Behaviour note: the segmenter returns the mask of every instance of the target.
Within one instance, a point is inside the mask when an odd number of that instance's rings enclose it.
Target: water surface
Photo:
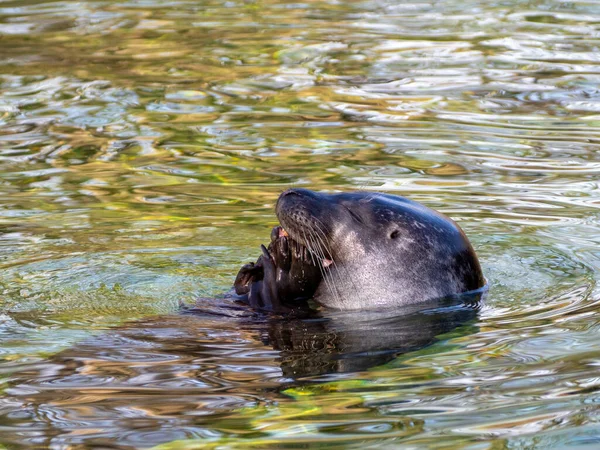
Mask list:
[[[253,448],[469,448],[595,448],[600,445],[598,320],[600,251],[600,5],[592,1],[446,1],[442,2],[322,1],[137,2],[4,0],[0,2],[0,445],[10,448]],[[408,196],[455,218],[473,241],[491,287],[484,304],[475,309],[437,311],[446,321],[420,315],[416,318],[324,318],[307,321],[264,317],[214,298],[229,288],[240,264],[255,259],[275,220],[272,207],[279,193],[292,185],[328,190],[374,190]],[[362,333],[390,345],[356,349]]]

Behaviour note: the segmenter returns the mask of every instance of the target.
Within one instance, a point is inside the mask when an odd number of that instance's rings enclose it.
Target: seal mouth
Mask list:
[[[333,260],[329,258],[320,256],[318,255],[308,247],[292,236],[291,236],[289,232],[284,229],[280,224],[279,226],[274,227],[271,233],[271,242],[274,242],[278,239],[285,239],[292,242],[290,243],[296,247],[297,253],[303,255],[310,255],[310,258],[315,266],[320,265],[323,269],[327,269],[329,267],[333,264]]]

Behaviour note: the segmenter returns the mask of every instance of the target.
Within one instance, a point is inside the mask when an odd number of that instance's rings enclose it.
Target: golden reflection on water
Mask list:
[[[0,446],[137,448],[163,444],[169,448],[291,448],[300,445],[336,448],[409,446],[419,448],[558,448],[597,445],[597,276],[599,272],[600,142],[598,39],[600,8],[595,2],[522,1],[362,2],[307,1],[303,2],[64,2],[12,0],[0,3],[0,391]],[[378,319],[305,322],[267,319],[213,299],[228,288],[241,263],[254,259],[275,220],[272,207],[279,193],[290,185],[330,190],[368,189],[403,194],[445,212],[460,222],[476,247],[492,289],[478,314],[426,321],[422,318],[389,323]],[[205,299],[194,314],[181,314],[180,303],[192,304],[198,296]]]

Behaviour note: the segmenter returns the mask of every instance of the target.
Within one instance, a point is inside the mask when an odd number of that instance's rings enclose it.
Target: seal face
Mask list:
[[[281,224],[291,239],[308,249],[321,269],[322,277],[314,295],[314,300],[329,308],[349,310],[389,307],[416,303],[475,290],[484,286],[485,282],[477,256],[464,233],[454,221],[438,212],[403,197],[385,194],[360,192],[332,194],[319,193],[305,189],[291,189],[282,193],[277,202],[276,213]]]

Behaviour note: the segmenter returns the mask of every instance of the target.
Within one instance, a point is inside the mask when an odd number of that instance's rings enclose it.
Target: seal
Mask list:
[[[453,220],[421,204],[403,197],[388,194],[360,192],[327,194],[304,189],[289,189],[281,194],[277,202],[276,213],[282,227],[268,249],[262,246],[263,254],[256,265],[262,267],[262,274],[256,272],[248,278],[249,290],[259,292],[249,302],[252,306],[274,309],[285,303],[294,303],[299,288],[294,281],[303,273],[310,272],[309,276],[301,277],[305,286],[303,296],[311,295],[316,302],[325,307],[342,310],[378,309],[409,305],[477,290],[486,285],[477,256],[465,234]],[[297,246],[298,251],[290,256],[280,248],[279,234],[285,237],[288,245]],[[285,266],[278,261],[285,255],[293,261]]]

